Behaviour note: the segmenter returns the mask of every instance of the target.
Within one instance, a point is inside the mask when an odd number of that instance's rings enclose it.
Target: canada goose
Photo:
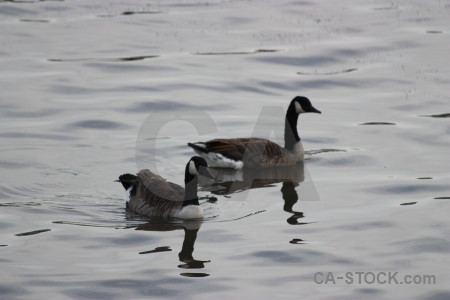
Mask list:
[[[194,248],[198,233],[202,224],[202,220],[197,219],[183,222],[154,222],[150,221],[149,223],[137,225],[136,230],[156,232],[166,232],[180,230],[184,230],[184,237],[181,249],[178,255],[179,259],[183,264],[179,265],[179,268],[188,269],[197,269],[204,268],[206,263],[210,263],[210,260],[198,260],[193,257]],[[152,250],[140,252],[140,254],[155,253],[169,251],[171,251],[170,247],[166,247],[157,247]],[[190,273],[182,273],[181,276],[189,276]],[[198,276],[206,273],[192,273]]]
[[[258,138],[215,139],[205,142],[187,143],[197,153],[208,161],[209,166],[213,167],[241,169],[243,167],[251,168],[281,166],[293,165],[304,160],[304,149],[297,130],[297,123],[299,114],[308,112],[321,113],[320,111],[313,107],[309,99],[301,96],[297,96],[291,101],[286,113],[285,124],[285,132],[284,136],[285,144],[284,148],[266,139]]]
[[[131,174],[124,174],[120,176],[118,182],[121,182],[127,193],[129,200],[127,203],[127,209],[143,215],[167,218],[173,217],[183,219],[194,219],[203,218],[204,214],[202,209],[199,205],[197,194],[198,174],[212,178],[214,178],[207,168],[207,163],[202,157],[194,156],[189,161],[186,166],[185,173],[185,189],[178,185],[167,181],[160,176],[153,173],[149,169],[141,170],[136,176]]]

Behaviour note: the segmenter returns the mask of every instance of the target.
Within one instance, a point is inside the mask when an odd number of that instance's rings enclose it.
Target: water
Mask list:
[[[107,1],[0,1],[1,176],[0,191],[0,299],[83,299],[228,298],[235,295],[248,299],[331,299],[368,298],[449,299],[449,264],[450,240],[448,215],[450,193],[448,152],[450,139],[448,83],[450,79],[449,50],[450,1],[397,1],[381,2],[348,0],[333,4],[328,1]],[[185,143],[217,137],[243,137],[262,132],[278,142],[285,122],[278,117],[295,95],[306,95],[323,114],[301,116],[298,129],[308,153],[304,167],[286,182],[259,180],[251,186],[248,181],[226,184],[228,174],[215,184],[205,182],[200,193],[207,218],[202,222],[148,223],[147,219],[125,212],[122,187],[114,182],[118,175],[151,166],[164,177],[181,185],[184,165],[193,153]],[[397,284],[357,282],[355,272],[398,272],[400,281],[406,275],[434,275],[436,284]],[[329,272],[335,277],[354,274],[353,284],[340,279],[316,284],[314,278],[323,280]],[[173,120],[155,131],[155,123],[166,118]],[[196,112],[201,122],[187,118]],[[241,173],[242,180],[252,176]]]

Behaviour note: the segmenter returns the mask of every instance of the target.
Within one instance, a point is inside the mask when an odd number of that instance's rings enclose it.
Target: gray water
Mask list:
[[[449,161],[450,1],[177,1],[0,1],[0,168],[0,299],[228,299],[233,296],[242,299],[450,299],[450,240],[448,212],[450,208]],[[306,163],[286,180],[249,180],[246,173],[235,184],[226,183],[228,173],[215,183],[203,182],[200,194],[206,215],[204,222],[158,222],[125,212],[123,188],[114,181],[120,174],[150,167],[169,180],[182,185],[183,169],[192,152],[185,143],[220,137],[242,137],[263,133],[279,143],[284,124],[281,114],[295,95],[307,96],[322,113],[300,116],[299,132],[307,152]],[[406,276],[432,275],[436,282],[404,284],[371,279],[381,272],[398,272],[398,282]],[[367,272],[361,283],[356,272]],[[188,118],[203,115],[200,123]]]

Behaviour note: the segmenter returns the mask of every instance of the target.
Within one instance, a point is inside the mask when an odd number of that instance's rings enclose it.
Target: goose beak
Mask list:
[[[321,114],[321,111],[320,111],[314,107],[312,105],[311,108],[310,112],[317,113]]]
[[[213,179],[215,178],[211,172],[210,172],[209,168],[204,167],[200,167],[199,170],[199,174],[206,177]]]

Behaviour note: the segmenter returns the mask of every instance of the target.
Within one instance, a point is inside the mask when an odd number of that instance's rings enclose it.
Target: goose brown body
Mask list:
[[[174,183],[166,181],[165,179],[160,176],[155,174],[149,170],[147,169],[139,171],[136,177],[135,193],[130,195],[128,206],[130,210],[146,216],[154,216],[169,217],[173,216],[180,211],[183,205],[185,191],[184,188]]]
[[[226,157],[236,161],[241,161],[245,167],[253,168],[260,167],[283,166],[294,164],[303,160],[303,148],[296,147],[301,151],[290,151],[269,140],[261,138],[234,138],[232,139],[214,139],[203,143],[209,151],[207,152],[219,153]]]

